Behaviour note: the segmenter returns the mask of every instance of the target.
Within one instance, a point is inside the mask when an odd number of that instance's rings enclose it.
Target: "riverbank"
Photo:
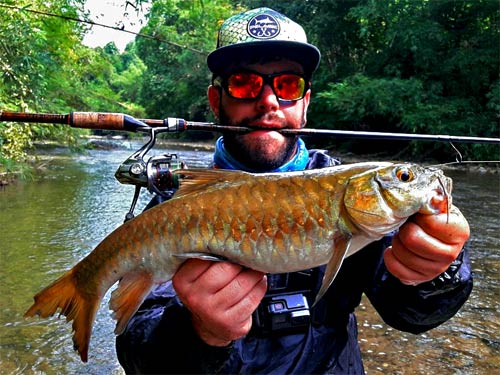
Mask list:
[[[400,162],[411,162],[419,164],[423,166],[440,168],[444,171],[449,170],[462,170],[465,172],[477,173],[500,174],[500,161],[488,162],[475,161],[449,162],[441,163],[435,160],[408,160],[394,159],[389,156],[379,155],[361,155],[350,153],[334,153],[332,150],[331,154],[339,157],[343,164],[362,162],[367,162],[375,160],[379,161]]]
[[[484,163],[473,161],[464,161],[460,163],[456,162],[446,163],[440,163],[435,160],[412,160],[412,162],[427,166],[435,166],[445,170],[464,170],[468,172],[489,173],[500,174],[500,161],[492,163]],[[196,141],[173,139],[158,139],[154,148],[167,149],[172,148],[178,150],[203,151],[207,151],[211,152],[215,149],[213,140],[205,141]],[[375,155],[362,155],[351,153],[341,153],[327,149],[330,155],[337,156],[345,164],[361,162],[366,162],[375,160],[382,161],[398,161],[405,162],[410,160],[395,160],[387,155],[373,154]],[[89,140],[89,144],[99,145],[103,146],[103,137],[87,137]]]
[[[485,173],[500,174],[500,161],[490,162],[471,161],[439,163],[437,160],[406,160],[394,159],[387,155],[374,154],[372,155],[362,155],[351,153],[340,153],[332,149],[327,149],[328,153],[339,158],[345,164],[361,162],[366,162],[375,160],[379,161],[406,162],[411,161],[426,166],[434,166],[445,170],[462,170],[475,173]],[[201,142],[199,141],[187,141],[167,139],[162,139],[157,142],[157,146],[164,148],[184,149],[194,151],[212,151],[215,149],[213,140]]]
[[[80,145],[76,148],[72,148],[53,141],[35,142],[33,148],[29,153],[26,162],[20,165],[20,171],[9,172],[0,170],[0,186],[8,185],[24,179],[29,179],[34,173],[43,172],[43,166],[46,162],[46,159],[42,162],[36,157],[43,153],[50,153],[56,150],[78,153],[91,149],[109,150],[122,149],[129,149],[131,153],[139,149],[148,140],[140,138],[128,138],[121,136],[85,136],[81,138]],[[439,167],[444,170],[462,170],[468,172],[477,173],[500,174],[500,162],[494,162],[488,163],[472,161],[455,162],[440,164],[436,161],[430,160],[411,161],[422,165]],[[154,148],[168,152],[168,149],[212,152],[214,149],[214,141],[195,141],[179,139],[158,139],[155,144]],[[331,154],[341,159],[343,164],[371,161],[375,160],[382,161],[409,161],[407,160],[394,160],[390,156],[378,154],[370,155],[362,155],[351,153],[340,153],[333,150],[328,150]]]

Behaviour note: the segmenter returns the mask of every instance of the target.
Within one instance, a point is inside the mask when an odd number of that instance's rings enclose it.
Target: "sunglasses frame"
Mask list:
[[[292,71],[286,71],[270,74],[265,74],[258,72],[250,70],[242,70],[233,72],[224,76],[218,76],[214,78],[212,84],[217,87],[222,87],[226,91],[227,95],[233,99],[238,100],[245,101],[249,101],[257,99],[262,93],[263,89],[266,84],[270,86],[277,99],[281,102],[294,102],[303,99],[305,95],[311,86],[310,81],[306,75]],[[263,84],[259,92],[255,97],[251,98],[240,98],[232,96],[229,90],[229,78],[233,75],[243,73],[254,74],[261,77],[263,80]],[[295,99],[284,99],[280,98],[276,92],[274,85],[274,78],[283,75],[292,75],[300,77],[304,80],[304,89],[300,97]]]

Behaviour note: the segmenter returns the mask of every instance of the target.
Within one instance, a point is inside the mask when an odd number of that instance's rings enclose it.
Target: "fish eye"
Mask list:
[[[414,178],[414,174],[412,170],[408,168],[404,167],[403,167],[396,169],[396,176],[400,181],[405,182],[409,182],[413,180]]]

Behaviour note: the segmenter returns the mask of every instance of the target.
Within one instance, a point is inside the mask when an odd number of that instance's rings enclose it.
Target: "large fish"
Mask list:
[[[451,180],[440,171],[409,164],[375,163],[359,163],[322,169],[286,173],[252,174],[242,172],[218,170],[180,170],[175,173],[181,180],[180,187],[173,199],[154,207],[122,225],[111,233],[87,256],[66,273],[35,296],[35,302],[24,315],[52,316],[59,308],[68,321],[73,320],[73,341],[83,361],[87,361],[89,343],[94,319],[101,300],[109,288],[119,280],[118,287],[111,293],[110,306],[117,321],[115,334],[122,333],[131,317],[154,286],[170,279],[182,262],[191,257],[226,260],[267,273],[291,272],[328,264],[322,286],[316,300],[323,295],[335,277],[344,258],[401,226],[408,217],[418,212],[432,214],[445,210],[451,203],[448,195],[451,189]]]

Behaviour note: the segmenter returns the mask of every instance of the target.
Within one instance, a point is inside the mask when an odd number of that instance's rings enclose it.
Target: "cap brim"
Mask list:
[[[207,62],[209,69],[214,73],[222,73],[232,62],[245,61],[252,61],[259,57],[274,56],[281,56],[300,63],[303,67],[306,74],[312,74],[317,68],[319,64],[321,56],[320,52],[314,45],[291,41],[257,41],[225,46],[217,49],[208,55]]]

